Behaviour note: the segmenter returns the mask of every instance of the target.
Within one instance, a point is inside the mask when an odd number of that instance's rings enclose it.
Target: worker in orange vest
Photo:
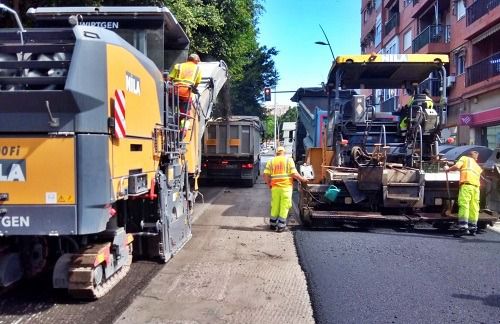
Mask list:
[[[271,203],[270,224],[270,228],[279,232],[285,230],[289,210],[292,206],[293,178],[303,183],[307,183],[308,180],[300,175],[297,171],[293,160],[289,157],[285,156],[285,148],[281,146],[276,149],[276,156],[267,162],[264,172],[264,179],[271,190]]]
[[[180,135],[182,141],[190,128],[192,122],[190,119],[194,118],[194,113],[191,112],[192,93],[198,91],[196,90],[201,80],[202,76],[198,64],[201,60],[197,54],[191,54],[185,63],[175,65],[173,70],[169,74],[168,79],[172,81],[174,85],[174,93],[178,94],[179,102],[179,109],[182,114],[180,120]]]
[[[200,59],[197,54],[191,54],[185,63],[177,64],[175,65],[173,70],[169,74],[168,79],[172,81],[174,85],[175,93],[178,93],[179,99],[179,107],[182,113],[187,113],[191,100],[192,94],[200,83],[202,78],[200,69],[198,65]]]
[[[482,171],[481,167],[476,163],[479,155],[478,151],[472,151],[466,156],[462,156],[452,167],[445,166],[444,169],[446,172],[460,170],[460,185],[458,199],[459,213],[458,211],[459,230],[455,236],[459,237],[466,234],[474,235],[477,231],[477,225],[479,214],[480,190],[480,179]]]

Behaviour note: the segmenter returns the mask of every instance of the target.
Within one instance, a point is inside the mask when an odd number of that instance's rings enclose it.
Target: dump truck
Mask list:
[[[321,97],[322,109],[327,111],[327,121],[321,133],[323,137],[321,147],[312,147],[306,152],[305,165],[301,168],[309,173],[312,169],[313,178],[307,188],[301,188],[298,203],[299,214],[304,224],[312,226],[341,226],[347,224],[365,225],[384,224],[412,227],[420,223],[427,223],[442,229],[448,228],[456,222],[457,205],[455,201],[458,194],[459,172],[443,172],[444,165],[454,161],[440,151],[441,144],[440,131],[446,123],[447,114],[445,81],[448,56],[435,54],[369,54],[339,56],[333,63]],[[432,73],[440,79],[442,89],[438,102],[432,107],[427,106],[425,95],[416,94],[412,104],[408,106],[405,115],[401,112],[380,112],[367,102],[365,95],[359,94],[353,89],[414,89]],[[319,102],[299,90],[295,96],[308,111],[299,111],[299,116],[312,116],[311,108]],[[483,228],[499,219],[492,210],[482,209],[479,220],[479,227]],[[408,127],[402,130],[401,121],[405,117],[409,120]],[[319,130],[309,125],[308,137]],[[307,119],[301,119],[302,124],[308,124]]]
[[[203,141],[202,164],[201,178],[206,182],[213,182],[222,180],[227,181],[237,181],[247,187],[252,187],[260,174],[260,145],[263,132],[263,127],[259,118],[254,116],[232,116],[225,118],[219,118],[209,121],[206,128]]]
[[[193,128],[183,131],[180,122],[187,117],[178,109],[175,86],[164,80],[164,73],[176,63],[185,61],[189,50],[189,39],[170,11],[163,7],[57,7],[29,9],[28,13],[35,21],[35,28],[25,29],[14,11],[1,4],[0,9],[14,15],[18,28],[0,29],[0,192],[0,286],[7,286],[43,272],[52,272],[53,288],[67,289],[69,295],[77,298],[94,299],[103,296],[124,277],[130,268],[133,257],[148,258],[166,262],[183,247],[192,235],[190,218],[195,195],[189,181],[190,168],[195,169],[200,157],[195,155],[202,141]],[[208,114],[221,87],[227,79],[227,68],[223,62],[200,63],[203,76],[193,108],[197,112],[188,117],[200,123],[205,123],[199,116]]]

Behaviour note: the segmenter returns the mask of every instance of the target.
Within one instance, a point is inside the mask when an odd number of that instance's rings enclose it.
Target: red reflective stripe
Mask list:
[[[124,138],[126,135],[126,130],[125,107],[125,96],[123,90],[115,90],[114,111],[115,125],[114,136],[117,138]]]

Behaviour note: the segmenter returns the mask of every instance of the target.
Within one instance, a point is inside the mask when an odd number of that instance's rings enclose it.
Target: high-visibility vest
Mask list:
[[[179,97],[184,100],[189,100],[191,93],[191,87],[195,85],[200,82],[201,78],[201,74],[199,70],[199,66],[192,62],[186,62],[181,64],[176,64],[174,70],[174,74],[172,78],[175,86],[177,86]]]
[[[457,166],[459,166],[460,172],[460,184],[470,184],[476,186],[480,186],[480,176],[482,172],[481,168],[473,158],[465,156],[462,156],[457,163]]]
[[[400,125],[400,130],[402,131],[406,131],[408,127],[408,117],[405,117],[401,120]]]
[[[427,109],[433,109],[433,105],[434,105],[433,101],[430,97],[426,95],[425,104],[426,102]]]
[[[295,165],[292,159],[288,157],[284,156],[277,156],[267,162],[266,167],[263,173],[270,175],[271,179],[271,185],[274,189],[274,187],[285,188],[289,188],[293,186],[293,179],[291,175],[297,172]]]

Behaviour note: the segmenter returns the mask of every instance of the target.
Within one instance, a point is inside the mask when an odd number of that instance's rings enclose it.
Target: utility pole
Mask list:
[[[274,89],[275,94],[274,97],[274,148],[276,152],[277,146],[277,111],[276,86]]]

